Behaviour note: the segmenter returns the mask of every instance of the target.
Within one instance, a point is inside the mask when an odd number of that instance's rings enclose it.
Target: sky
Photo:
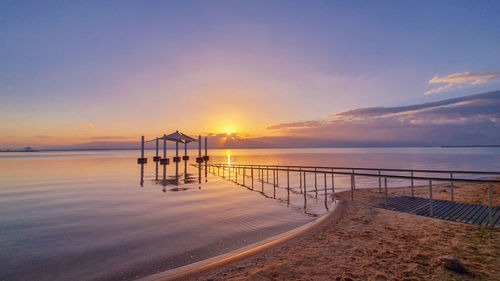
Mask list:
[[[391,145],[453,145],[500,144],[500,134],[490,133],[499,127],[499,110],[481,104],[487,99],[497,106],[499,93],[476,97],[470,95],[500,90],[500,36],[500,1],[78,1],[0,1],[0,149],[29,146],[41,148],[100,146],[120,146],[135,142],[143,135],[150,138],[178,130],[194,135],[210,135],[219,146],[245,147]],[[386,116],[370,108],[390,108],[395,115]],[[431,106],[436,101],[446,101],[448,111]],[[406,110],[404,106],[423,105],[426,109],[415,112]],[[412,137],[402,138],[397,128],[406,129]],[[465,104],[453,103],[453,99],[467,96]],[[360,135],[359,128],[370,131]]]

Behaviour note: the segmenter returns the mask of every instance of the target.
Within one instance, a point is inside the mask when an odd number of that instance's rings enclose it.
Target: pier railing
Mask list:
[[[264,183],[270,184],[269,179],[269,173],[272,172],[272,181],[273,187],[278,187],[279,173],[286,173],[287,183],[286,189],[290,190],[290,173],[298,173],[299,177],[299,188],[304,190],[304,208],[306,207],[307,201],[307,189],[306,174],[314,174],[314,188],[318,192],[318,175],[323,176],[324,183],[323,187],[325,191],[325,202],[329,189],[333,194],[335,191],[335,175],[341,175],[350,177],[350,190],[351,200],[354,200],[356,187],[356,177],[373,177],[378,179],[378,189],[379,193],[384,192],[386,205],[387,203],[388,189],[388,180],[392,179],[409,180],[411,191],[411,197],[415,197],[415,181],[428,181],[429,185],[429,210],[432,217],[433,210],[432,204],[433,196],[433,182],[449,182],[451,188],[450,201],[455,202],[454,188],[454,184],[458,182],[481,183],[488,184],[488,205],[489,209],[488,220],[491,226],[496,218],[493,218],[492,201],[493,194],[492,189],[492,184],[500,184],[500,180],[495,178],[500,176],[500,172],[472,171],[440,170],[418,169],[394,169],[372,168],[342,167],[306,166],[262,165],[239,165],[220,163],[221,164],[213,163],[208,165],[209,172],[230,180],[232,176],[234,180],[238,184],[238,175],[245,186],[245,178],[250,177],[252,191],[254,188],[254,182],[255,174],[257,174],[257,182],[261,182],[262,193],[264,190]],[[462,177],[465,175],[474,176],[473,178]],[[326,187],[330,181],[330,187]]]

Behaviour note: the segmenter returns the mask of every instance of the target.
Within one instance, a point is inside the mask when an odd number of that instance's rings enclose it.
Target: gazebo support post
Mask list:
[[[198,147],[199,149],[198,158],[201,159],[201,135],[199,135],[198,138]],[[199,162],[198,168],[200,169],[198,169],[199,175],[199,183],[201,183],[201,161],[197,161]]]

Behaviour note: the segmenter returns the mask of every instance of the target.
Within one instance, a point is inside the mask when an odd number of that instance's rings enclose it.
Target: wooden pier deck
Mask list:
[[[431,200],[424,198],[404,196],[400,196],[396,197],[392,196],[387,198],[387,203],[378,204],[374,207],[380,208],[434,218],[445,220],[478,225],[489,225],[489,207],[484,205],[470,204],[461,203],[441,200],[432,200],[432,216],[430,206]],[[492,215],[493,227],[500,227],[500,207],[492,207]]]

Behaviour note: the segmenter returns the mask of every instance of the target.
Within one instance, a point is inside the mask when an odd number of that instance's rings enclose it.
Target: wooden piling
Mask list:
[[[199,152],[198,155],[198,159],[201,159],[201,135],[199,135],[198,138],[198,149],[199,147],[198,152]],[[198,168],[199,178],[198,176],[199,182],[200,184],[201,182],[201,164],[202,164],[200,160],[197,161],[199,162],[198,165],[199,166]]]
[[[187,143],[185,140],[184,145],[184,161],[185,167],[184,171],[185,179],[187,179],[187,164],[188,160],[187,153]]]
[[[167,139],[166,134],[164,134],[163,141],[163,157],[165,165],[164,163],[163,168],[163,181],[166,186],[166,165],[168,161],[167,158]]]
[[[204,158],[205,166],[205,181],[207,181],[207,173],[208,157],[208,139],[205,135],[205,154]]]

